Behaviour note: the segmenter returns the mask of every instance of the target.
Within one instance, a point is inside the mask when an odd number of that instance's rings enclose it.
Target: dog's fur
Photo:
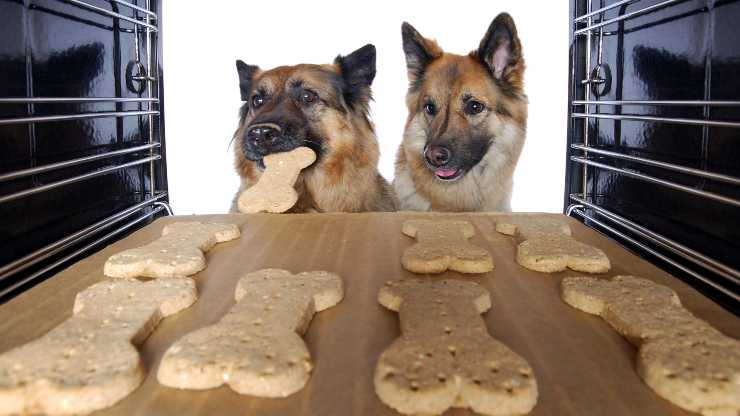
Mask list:
[[[402,25],[403,48],[405,53],[410,84],[406,101],[409,112],[402,143],[397,154],[394,186],[403,210],[466,211],[509,211],[513,183],[512,176],[525,140],[527,112],[527,99],[523,89],[524,60],[514,21],[508,14],[502,13],[494,19],[477,49],[464,56],[446,53],[432,40],[424,38],[408,22]],[[443,146],[451,151],[451,160],[441,168],[455,173],[452,180],[440,179],[425,154],[428,146]],[[482,111],[474,114],[477,105],[470,110],[473,101],[482,104]]]
[[[397,208],[397,200],[391,187],[379,173],[377,169],[379,154],[378,143],[368,114],[371,97],[370,87],[375,75],[375,46],[367,45],[349,55],[336,57],[333,64],[320,65],[308,64],[278,67],[268,71],[237,61],[243,105],[241,109],[239,125],[234,135],[235,147],[235,168],[241,179],[241,184],[230,210],[236,213],[236,200],[241,192],[255,184],[261,175],[262,157],[272,153],[287,151],[300,146],[307,146],[317,153],[317,162],[303,170],[296,184],[300,199],[290,212],[339,212],[392,211]],[[278,136],[267,145],[261,146],[249,138],[250,130],[259,125],[279,128]]]

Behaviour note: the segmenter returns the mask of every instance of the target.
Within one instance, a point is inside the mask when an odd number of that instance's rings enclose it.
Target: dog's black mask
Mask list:
[[[318,156],[321,152],[322,140],[318,135],[312,133],[308,120],[299,110],[287,108],[292,105],[288,99],[285,103],[278,102],[271,108],[263,110],[244,129],[241,143],[242,151],[247,159],[258,162],[259,167],[263,168],[262,158],[270,154],[289,151],[302,146],[311,148]]]
[[[441,138],[429,140],[424,149],[424,159],[427,166],[436,176],[439,180],[452,181],[463,176],[481,161],[485,155],[493,139],[489,137],[475,135],[471,137],[459,138],[455,140]]]

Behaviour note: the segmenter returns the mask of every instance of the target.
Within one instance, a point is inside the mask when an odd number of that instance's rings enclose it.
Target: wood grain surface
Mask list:
[[[539,386],[540,398],[531,415],[691,415],[657,396],[640,379],[633,368],[636,350],[601,319],[569,307],[559,299],[559,282],[563,277],[583,274],[570,271],[552,274],[529,271],[515,263],[515,239],[495,232],[496,221],[516,220],[517,216],[554,214],[452,214],[374,213],[370,214],[238,215],[181,216],[161,218],[147,227],[85,259],[1,306],[0,313],[0,352],[37,338],[71,315],[75,293],[105,278],[102,273],[105,260],[111,255],[125,249],[143,245],[157,238],[165,224],[177,221],[210,221],[235,223],[241,226],[242,238],[218,245],[207,254],[208,268],[194,276],[201,296],[193,306],[163,321],[140,348],[149,375],[139,389],[113,407],[96,413],[107,415],[299,415],[303,416],[396,415],[374,394],[373,373],[378,356],[399,334],[397,314],[383,308],[377,301],[378,291],[385,281],[418,276],[401,269],[400,255],[414,241],[399,232],[402,221],[412,218],[445,218],[468,219],[475,224],[477,234],[469,241],[491,250],[496,269],[484,275],[462,275],[452,272],[424,278],[456,278],[474,280],[490,290],[493,308],[483,315],[490,333],[528,360],[534,370]],[[285,399],[265,399],[238,395],[226,387],[202,391],[184,391],[162,387],[156,380],[157,365],[167,347],[187,333],[215,322],[232,306],[236,282],[244,273],[269,267],[289,269],[294,272],[317,270],[336,272],[343,278],[346,294],[341,304],[316,315],[305,337],[316,367],[305,389]],[[602,276],[629,274],[645,277],[675,289],[688,310],[730,336],[740,339],[740,320],[674,277],[635,256],[607,238],[569,218],[560,216],[571,225],[575,238],[603,249],[612,261],[612,271]],[[468,415],[468,411],[455,409],[445,415]]]

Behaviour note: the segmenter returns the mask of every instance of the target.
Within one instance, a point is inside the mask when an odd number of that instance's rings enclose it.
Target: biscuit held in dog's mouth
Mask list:
[[[264,172],[265,168],[264,158],[261,158],[254,161],[256,165],[256,166],[260,172]],[[314,162],[308,167],[304,169],[303,170],[307,169],[314,165],[317,162]],[[281,153],[283,152],[278,152]]]

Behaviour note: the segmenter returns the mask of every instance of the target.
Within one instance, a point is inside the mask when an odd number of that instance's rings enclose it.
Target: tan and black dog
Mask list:
[[[409,113],[402,143],[397,154],[394,185],[402,210],[467,211],[509,211],[513,182],[512,177],[525,140],[527,113],[527,99],[523,89],[524,62],[521,45],[513,19],[503,12],[493,20],[478,48],[467,55],[457,55],[444,52],[434,40],[423,38],[408,22],[402,25],[403,48],[405,53],[410,84],[406,100]]]
[[[273,153],[288,151],[301,146],[309,147],[318,155],[315,163],[302,171],[296,185],[300,200],[289,212],[339,212],[392,211],[397,208],[397,201],[392,188],[378,172],[379,149],[373,126],[368,115],[371,92],[370,86],[375,76],[376,51],[374,45],[367,45],[346,56],[338,56],[333,63],[324,65],[306,64],[279,67],[265,71],[237,60],[237,68],[242,99],[245,103],[241,109],[239,125],[234,135],[235,147],[235,167],[242,180],[238,194],[255,184],[264,168],[263,157]],[[237,211],[235,201],[230,211]]]

